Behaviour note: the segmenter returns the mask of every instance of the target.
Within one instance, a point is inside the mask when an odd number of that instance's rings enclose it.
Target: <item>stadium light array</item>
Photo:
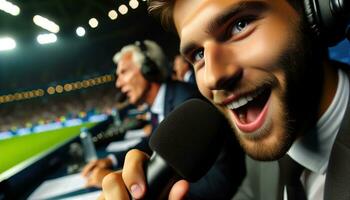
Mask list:
[[[118,15],[116,11],[114,10],[110,10],[108,14],[108,15],[111,20],[113,20],[117,19]]]
[[[69,83],[63,84],[65,85],[58,84],[54,86],[51,86],[46,89],[47,94],[51,95],[56,94],[60,94],[66,92],[70,92],[76,90],[88,88],[102,84],[110,82],[114,80],[114,76],[109,74],[108,74],[106,75],[105,75],[80,81]],[[45,91],[42,89],[35,89],[37,90],[33,90],[21,92],[16,92],[12,94],[8,94],[2,95],[0,97],[0,104],[13,102],[14,101],[19,101],[33,98],[40,97],[45,95]]]
[[[133,9],[135,9],[139,6],[139,2],[136,0],[130,0],[129,2],[129,6]]]
[[[63,86],[59,84],[55,86],[51,86],[48,88],[47,89],[47,93],[51,95],[54,94],[59,93],[68,92],[76,90],[83,89],[95,86],[113,81],[114,80],[114,76],[109,74],[107,75],[105,75],[93,78],[87,79],[80,81],[69,83],[64,84]]]
[[[79,26],[76,30],[76,33],[79,37],[83,37],[86,33],[85,29],[83,27]]]
[[[127,14],[128,10],[128,7],[126,6],[127,5],[121,4],[118,9],[119,12],[123,15]]]
[[[5,51],[14,49],[16,46],[16,42],[13,38],[7,37],[2,37],[4,38],[0,38],[0,51]]]
[[[53,43],[57,41],[57,36],[55,34],[51,33],[47,34],[41,34],[37,36],[37,42],[41,44],[46,44]]]
[[[4,95],[0,96],[0,104],[5,103],[11,103],[9,102],[24,100],[43,96],[45,92],[41,89],[37,89],[37,90],[26,91],[22,92],[18,92],[11,94]]]
[[[58,33],[60,29],[58,25],[52,21],[46,18],[39,15],[35,15],[33,18],[33,22],[38,26],[53,33]]]
[[[16,5],[8,1],[4,0],[0,0],[0,10],[2,10],[7,13],[12,14],[10,15],[16,16],[20,14],[20,8]]]
[[[98,26],[98,20],[95,18],[91,18],[88,23],[89,23],[90,27],[95,28]]]

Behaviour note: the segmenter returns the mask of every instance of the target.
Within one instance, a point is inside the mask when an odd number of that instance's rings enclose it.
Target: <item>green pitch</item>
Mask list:
[[[0,174],[14,166],[37,154],[45,151],[54,146],[64,143],[65,141],[78,135],[82,126],[90,127],[94,125],[94,123],[89,123],[81,125],[72,127],[68,127],[56,130],[39,133],[22,136],[15,137],[10,139],[2,140],[0,142]]]

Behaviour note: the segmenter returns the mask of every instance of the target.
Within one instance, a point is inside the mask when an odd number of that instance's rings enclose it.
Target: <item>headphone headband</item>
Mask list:
[[[145,43],[145,41],[136,41],[135,44],[137,46],[140,48],[141,52],[144,56],[144,60],[141,67],[141,72],[146,80],[150,81],[151,82],[164,82],[166,78],[164,76],[162,73],[161,69],[159,69],[163,66],[158,66],[158,65],[153,59],[149,57],[149,50],[150,50]]]

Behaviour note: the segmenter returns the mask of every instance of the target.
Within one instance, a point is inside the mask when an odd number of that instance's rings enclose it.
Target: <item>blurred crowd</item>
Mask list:
[[[102,86],[69,93],[46,96],[39,98],[0,105],[0,116],[2,116],[0,123],[0,132],[9,130],[14,131],[20,128],[26,128],[39,125],[75,118],[82,118],[89,114],[110,114],[115,105],[118,91],[112,83],[108,85]]]

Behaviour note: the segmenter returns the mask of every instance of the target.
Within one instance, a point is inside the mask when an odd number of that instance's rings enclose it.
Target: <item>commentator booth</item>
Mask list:
[[[27,199],[28,197],[44,180],[53,178],[63,176],[69,173],[67,166],[71,165],[73,163],[80,162],[83,160],[77,160],[79,155],[73,155],[78,153],[79,149],[74,150],[72,144],[80,144],[80,140],[79,134],[74,134],[77,136],[70,137],[51,146],[17,164],[3,172],[0,173],[0,199]],[[89,124],[86,126],[90,128],[86,129],[93,135],[99,133],[104,130],[114,121],[112,116],[102,117],[100,122]],[[79,133],[82,126],[80,125],[70,127],[73,132]],[[74,172],[74,169],[70,169],[71,172]],[[27,145],[30,145],[29,140]]]
[[[74,196],[87,194],[86,199],[94,199],[99,192],[96,188],[84,188],[85,180],[78,174],[86,162],[86,154],[93,154],[87,156],[104,157],[108,154],[105,149],[108,144],[112,141],[123,139],[124,135],[128,129],[139,129],[149,123],[144,120],[130,120],[135,116],[143,112],[138,111],[129,106],[128,108],[112,113],[112,115],[106,115],[94,116],[90,121],[83,124],[72,122],[72,126],[62,127],[51,131],[68,130],[73,133],[73,135],[53,144],[32,156],[24,160],[4,171],[0,171],[0,200],[11,199],[59,199],[70,198]],[[89,133],[89,140],[83,137],[83,132]],[[96,147],[96,151],[91,153],[91,146],[85,145],[91,145]],[[17,136],[18,139],[25,139],[29,135]],[[24,141],[25,145],[32,145],[28,138],[27,141]],[[128,123],[121,123],[127,117],[129,117]],[[40,187],[47,188],[37,192],[36,190]],[[57,182],[44,182],[47,180],[55,180]],[[80,197],[85,199],[84,196]],[[17,145],[21,144],[17,142]]]

